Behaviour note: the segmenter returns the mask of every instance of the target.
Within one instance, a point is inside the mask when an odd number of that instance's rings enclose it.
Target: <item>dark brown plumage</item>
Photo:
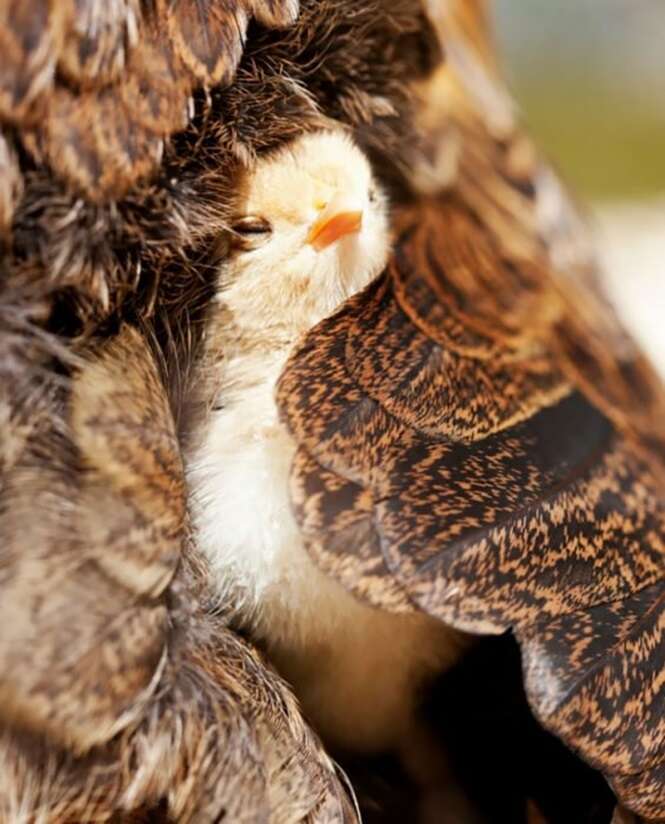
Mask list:
[[[139,178],[155,170],[161,159],[165,139],[186,125],[191,116],[191,94],[197,86],[227,85],[236,72],[249,22],[253,18],[270,27],[284,27],[296,20],[298,0],[254,3],[244,0],[221,4],[210,0],[157,0],[153,4],[130,0],[108,3],[97,0],[72,0],[51,4],[42,0],[26,3],[7,1],[0,8],[0,35],[2,39],[2,82],[0,86],[0,117],[21,130],[22,141],[36,160],[46,162],[57,175],[74,183],[91,200],[102,201],[125,194]]]
[[[466,330],[452,321],[425,281],[424,271],[442,277],[443,268],[409,268],[411,247],[398,245],[394,274],[407,282],[380,283],[310,335],[282,379],[281,397],[284,413],[301,448],[294,469],[294,501],[299,519],[316,561],[358,595],[387,610],[422,609],[459,628],[482,633],[513,629],[522,641],[527,689],[540,719],[620,784],[651,763],[659,770],[665,738],[659,678],[662,637],[665,510],[653,477],[604,417],[561,380],[552,387],[552,364],[508,350],[494,351],[490,361],[454,351],[453,344]],[[649,787],[646,778],[626,798],[642,812],[661,816],[662,783]],[[455,203],[436,204],[442,222],[432,237],[437,245],[455,242],[447,212]],[[402,285],[418,321],[414,323],[400,304]],[[620,673],[633,653],[630,675]]]
[[[663,500],[653,476],[663,455],[663,389],[597,294],[583,229],[565,193],[515,124],[494,63],[482,2],[425,3],[432,27],[419,0],[308,0],[288,2],[0,1],[0,589],[2,596],[0,817],[41,808],[52,821],[118,820],[157,807],[177,821],[263,820],[288,822],[354,820],[355,812],[327,756],[302,720],[289,692],[251,648],[229,630],[227,617],[208,614],[206,573],[189,535],[176,437],[188,369],[213,276],[211,250],[231,211],[235,166],[331,119],[349,126],[393,191],[400,239],[387,277],[313,333],[283,378],[282,408],[302,449],[294,473],[295,504],[315,559],[358,595],[390,609],[419,609],[482,632],[512,626],[522,645],[529,696],[541,720],[609,777],[621,799],[648,818],[663,818]],[[449,62],[432,75],[443,43]],[[321,509],[311,491],[327,495]]]

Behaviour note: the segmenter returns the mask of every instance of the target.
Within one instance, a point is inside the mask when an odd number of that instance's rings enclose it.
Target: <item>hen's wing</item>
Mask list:
[[[521,643],[529,698],[540,720],[609,777],[624,803],[648,818],[665,817],[665,502],[662,483],[665,436],[665,395],[652,367],[624,333],[599,290],[582,225],[564,191],[516,124],[489,57],[459,37],[460,31],[445,14],[439,20],[449,62],[421,91],[425,155],[413,159],[415,197],[398,212],[394,255],[385,277],[311,332],[287,366],[278,391],[283,416],[299,446],[293,470],[293,501],[309,550],[320,565],[360,597],[389,610],[421,609],[466,630],[495,633],[512,627]]]
[[[206,615],[205,572],[189,548],[183,473],[170,408],[153,356],[140,333],[126,325],[115,338],[90,350],[76,362],[71,386],[52,386],[48,397],[37,391],[21,406],[24,424],[13,421],[12,431],[24,434],[4,463],[0,499],[1,593],[5,620],[0,638],[1,739],[0,817],[5,821],[45,814],[49,821],[98,820],[161,804],[174,821],[215,822],[224,810],[231,820],[354,820],[354,814],[329,761],[303,723],[292,697],[251,650],[228,630],[221,619]]]
[[[454,154],[454,189],[473,213],[480,215],[495,244],[496,253],[509,263],[470,279],[463,270],[448,271],[445,279],[465,291],[473,280],[464,310],[466,322],[494,339],[510,344],[534,342],[555,353],[562,369],[609,418],[641,448],[665,480],[665,387],[650,363],[625,332],[602,291],[587,230],[571,198],[516,121],[513,105],[494,64],[492,45],[481,2],[430,0],[430,6],[450,58],[420,90],[423,103],[420,111],[421,127],[435,151]]]
[[[157,0],[152,4],[133,0],[1,0],[0,5],[0,121],[19,131],[24,146],[38,162],[45,162],[60,177],[95,201],[123,195],[139,177],[155,169],[161,157],[164,139],[186,125],[190,115],[192,91],[198,87],[230,82],[241,56],[248,24],[253,17],[267,26],[285,26],[296,20],[298,0]]]

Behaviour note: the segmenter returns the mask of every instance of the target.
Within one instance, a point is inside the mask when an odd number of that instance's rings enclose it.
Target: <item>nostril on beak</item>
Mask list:
[[[363,213],[359,211],[341,212],[323,221],[317,221],[312,227],[306,241],[317,251],[321,251],[346,236],[359,232],[362,226]]]
[[[342,195],[334,198],[325,208],[319,217],[311,227],[307,237],[307,243],[313,246],[316,251],[322,251],[342,238],[359,232],[362,228],[363,212],[356,200]]]

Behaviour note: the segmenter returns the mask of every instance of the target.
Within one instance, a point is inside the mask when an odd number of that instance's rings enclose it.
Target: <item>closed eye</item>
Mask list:
[[[248,215],[237,219],[231,224],[231,247],[239,251],[249,251],[257,249],[262,246],[269,240],[272,235],[272,225],[267,219],[261,216],[253,215]]]
[[[272,226],[268,220],[260,216],[249,215],[238,219],[232,225],[232,230],[235,234],[244,235],[260,235],[272,232]]]

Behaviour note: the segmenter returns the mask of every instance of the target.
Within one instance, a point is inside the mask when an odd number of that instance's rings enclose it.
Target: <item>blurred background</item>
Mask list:
[[[661,0],[495,0],[497,32],[508,78],[528,124],[538,142],[589,207],[607,277],[608,288],[626,323],[655,359],[665,377],[665,2]]]

